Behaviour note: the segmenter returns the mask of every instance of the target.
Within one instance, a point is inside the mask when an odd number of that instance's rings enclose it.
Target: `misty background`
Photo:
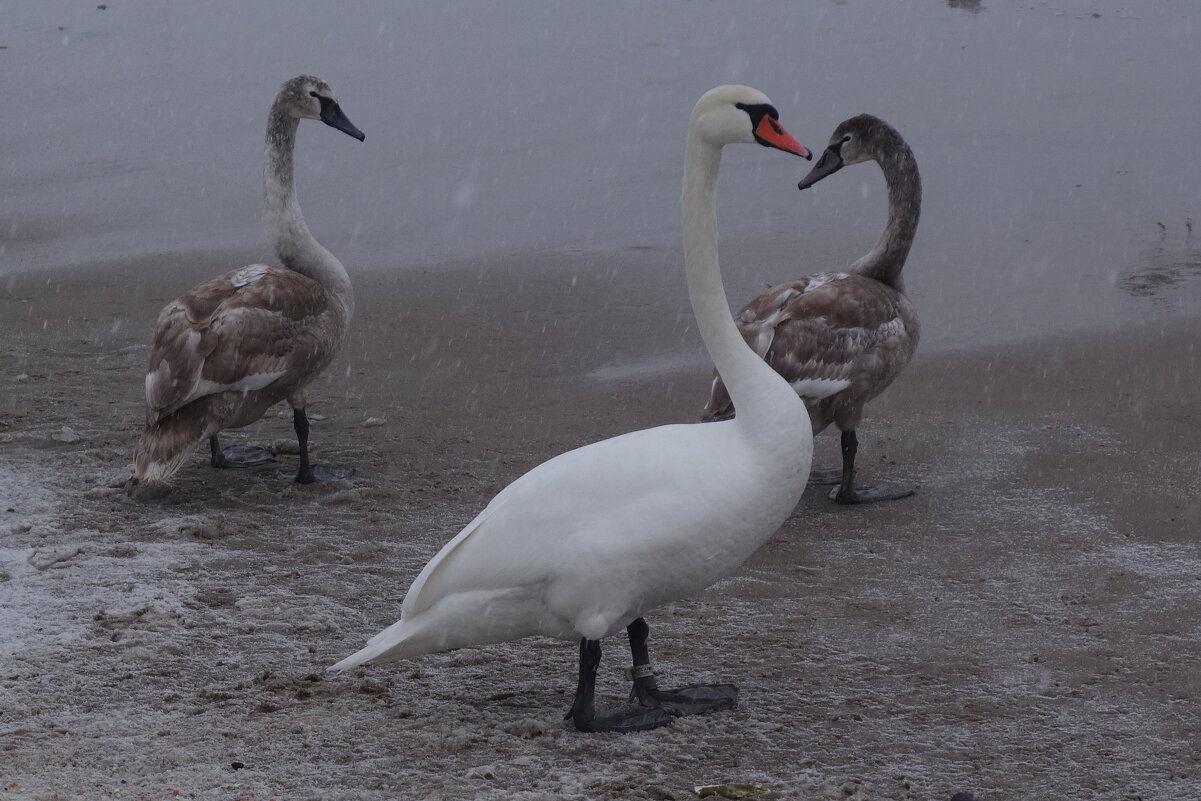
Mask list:
[[[1188,233],[1201,196],[1201,164],[1194,145],[1201,127],[1201,62],[1189,3],[1007,2],[604,3],[473,0],[448,4],[282,2],[0,2],[0,275],[151,254],[214,252],[213,268],[197,280],[240,266],[219,254],[242,249],[272,261],[260,224],[263,130],[268,106],[280,83],[299,72],[329,80],[346,113],[368,136],[362,145],[318,123],[302,123],[297,151],[299,197],[311,228],[352,272],[481,264],[492,256],[662,249],[664,269],[679,271],[679,184],[688,113],[699,94],[721,82],[749,83],[772,97],[788,130],[816,153],[841,119],[866,111],[895,124],[916,152],[926,189],[923,216],[905,280],[923,319],[923,351],[1102,328],[1201,310],[1201,258]],[[857,165],[801,194],[794,185],[810,165],[775,151],[732,147],[725,156],[719,197],[723,266],[736,307],[764,285],[844,266],[871,247],[885,223],[884,182],[876,165]],[[772,258],[739,258],[749,244]]]

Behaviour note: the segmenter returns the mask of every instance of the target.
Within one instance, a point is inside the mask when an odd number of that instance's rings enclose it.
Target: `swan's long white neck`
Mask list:
[[[294,183],[293,154],[299,119],[284,110],[278,102],[270,108],[266,144],[264,226],[277,255],[284,266],[317,281],[340,298],[346,310],[347,320],[354,314],[354,296],[349,277],[342,263],[317,241],[306,225],[296,195]]]
[[[683,196],[683,233],[686,276],[690,299],[699,330],[708,351],[738,411],[735,421],[745,428],[761,431],[769,437],[778,430],[782,408],[806,415],[803,405],[788,384],[745,343],[732,318],[719,267],[715,191],[721,151],[692,132],[689,137],[686,151]]]

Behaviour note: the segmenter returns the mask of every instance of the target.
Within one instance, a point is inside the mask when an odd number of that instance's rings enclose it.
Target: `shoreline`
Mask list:
[[[411,286],[419,297],[446,303],[447,293],[428,284],[454,287],[454,303],[469,309],[478,306],[499,290],[515,286],[521,295],[544,303],[547,314],[557,308],[594,315],[576,296],[584,290],[606,301],[660,307],[661,314],[692,320],[682,276],[682,258],[674,238],[662,243],[631,246],[615,251],[600,248],[542,249],[531,252],[507,252],[431,262],[347,264],[358,295],[365,295],[368,288],[400,301],[393,311],[402,315],[415,311],[405,304]],[[925,331],[916,358],[933,352],[942,357],[1034,346],[1042,342],[1153,333],[1159,329],[1179,329],[1198,317],[1194,300],[1201,297],[1201,262],[1193,264],[1194,251],[1186,250],[1179,264],[1171,261],[1176,249],[1156,255],[1161,263],[1146,263],[1115,281],[1114,302],[1123,309],[1119,315],[1064,322],[1030,333],[986,331],[961,340],[966,331]],[[53,304],[45,286],[86,291],[96,282],[106,291],[125,280],[136,289],[126,309],[109,309],[106,314],[152,325],[160,307],[196,283],[248,264],[278,262],[265,246],[172,252],[153,252],[127,257],[0,272],[0,305],[35,299]],[[786,265],[795,242],[729,237],[723,240],[727,295],[734,312],[763,288],[810,272],[837,271],[838,267],[801,259],[796,267]],[[915,305],[937,305],[930,296],[931,284],[908,288]],[[531,297],[526,284],[538,280],[558,289]],[[744,269],[743,261],[772,263],[771,273]],[[752,259],[740,258],[744,245],[756,247],[765,255]],[[918,281],[932,278],[913,265]],[[643,355],[648,359],[668,356],[659,352]],[[697,338],[695,351],[707,362]],[[577,291],[580,282],[591,286]]]
[[[257,796],[389,799],[402,784],[430,797],[687,798],[696,783],[760,782],[778,797],[936,799],[967,788],[987,798],[1128,791],[1161,798],[1197,787],[1188,703],[1198,688],[1201,552],[1193,534],[1201,518],[1199,321],[1174,320],[1162,331],[1124,329],[960,352],[924,351],[868,413],[860,433],[861,475],[921,485],[911,500],[843,509],[812,488],[790,521],[733,577],[650,616],[652,653],[666,682],[735,681],[744,691],[739,709],[628,737],[580,737],[561,723],[574,681],[574,647],[537,639],[442,654],[329,678],[321,671],[396,617],[403,593],[423,563],[509,481],[557,452],[640,427],[697,419],[709,380],[673,251],[651,249],[565,267],[552,256],[489,262],[462,274],[371,271],[354,276],[360,306],[342,353],[310,391],[316,462],[358,467],[353,479],[300,488],[275,476],[294,467],[294,456],[253,471],[210,471],[199,452],[162,502],[139,504],[108,485],[126,468],[142,421],[141,379],[155,313],[213,260],[90,270],[0,293],[1,492],[14,499],[1,519],[0,604],[6,612],[0,675],[5,780],[32,799],[101,785],[110,794],[180,789],[194,797]],[[595,381],[589,374],[693,352],[702,366]],[[231,443],[291,439],[289,416],[273,413],[228,438]],[[617,702],[625,645],[607,641],[600,694]],[[837,460],[837,436],[818,437],[817,461]]]

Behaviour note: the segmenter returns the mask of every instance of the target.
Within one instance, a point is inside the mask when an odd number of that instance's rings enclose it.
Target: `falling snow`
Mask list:
[[[1201,369],[1201,246],[1192,235],[1201,200],[1199,52],[1191,3],[942,1],[775,4],[619,3],[588,7],[535,0],[399,7],[381,0],[341,8],[290,4],[0,3],[0,658],[0,799],[341,799],[688,799],[699,784],[761,784],[764,798],[944,800],[967,789],[981,798],[1193,798],[1201,796],[1197,663],[1201,660]],[[638,735],[582,737],[562,721],[574,686],[574,647],[536,638],[330,676],[323,671],[397,616],[403,593],[425,562],[506,483],[556,452],[640,427],[697,420],[708,391],[709,366],[687,305],[679,243],[680,156],[688,111],[699,93],[722,81],[753,84],[773,97],[785,126],[817,153],[839,120],[863,111],[888,119],[914,147],[926,187],[921,226],[905,277],[924,329],[915,363],[867,413],[861,473],[920,485],[914,498],[878,507],[836,508],[815,488],[781,530],[732,578],[648,617],[663,681],[735,681],[743,692],[739,709]],[[348,265],[360,306],[341,356],[308,391],[316,463],[356,466],[354,477],[300,488],[278,477],[295,470],[290,414],[270,414],[229,441],[275,446],[278,462],[245,471],[212,471],[198,454],[161,501],[134,502],[122,490],[143,416],[142,381],[155,316],[164,303],[200,280],[269,258],[260,227],[263,110],[281,81],[302,70],[326,77],[368,140],[352,149],[318,125],[302,127],[295,171],[311,228]],[[732,304],[784,280],[843,269],[875,244],[887,207],[879,171],[857,165],[800,195],[802,164],[746,147],[725,157],[719,193],[723,267]],[[624,642],[606,642],[601,694],[620,703]],[[837,463],[837,437],[819,438],[819,462]]]

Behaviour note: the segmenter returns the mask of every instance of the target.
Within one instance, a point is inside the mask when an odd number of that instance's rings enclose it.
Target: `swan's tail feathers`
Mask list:
[[[572,624],[548,612],[543,603],[541,585],[510,588],[475,590],[453,593],[440,599],[432,606],[397,622],[372,637],[364,648],[332,666],[331,670],[342,671],[370,662],[379,663],[411,658],[427,654],[514,640],[538,634],[561,637],[570,640],[576,640]]]
[[[344,671],[371,662],[379,663],[398,660],[410,656],[417,656],[432,649],[420,648],[406,649],[406,643],[410,641],[414,632],[408,621],[402,619],[372,637],[365,647],[330,667],[330,671]]]
[[[191,455],[197,444],[209,435],[208,427],[202,415],[194,413],[188,406],[179,411],[148,425],[140,438],[134,462],[134,478],[140,483],[157,483],[167,480],[179,470]]]

